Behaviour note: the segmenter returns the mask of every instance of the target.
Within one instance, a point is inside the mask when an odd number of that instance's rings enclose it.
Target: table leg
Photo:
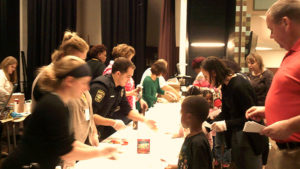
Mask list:
[[[17,145],[16,144],[16,136],[15,127],[15,123],[12,124],[13,130],[13,139],[14,149],[15,149]]]
[[[6,123],[7,134],[7,138],[8,150],[8,155],[10,152],[10,138],[9,127],[9,123]]]

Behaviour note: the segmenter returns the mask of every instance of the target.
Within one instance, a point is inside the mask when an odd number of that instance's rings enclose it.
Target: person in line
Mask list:
[[[92,80],[98,77],[99,76],[101,76],[105,68],[106,68],[105,63],[107,56],[107,49],[104,44],[100,44],[91,47],[88,53],[88,59],[91,59],[86,63],[90,66],[92,73]]]
[[[296,169],[300,168],[300,164],[299,160],[300,156],[300,85],[300,64],[299,60],[300,54],[300,0],[279,0],[270,7],[266,14],[266,23],[271,32],[270,38],[275,40],[280,46],[288,51],[283,59],[279,69],[277,71],[273,78],[271,86],[266,97],[265,106],[258,106],[249,108],[246,113],[246,117],[255,120],[260,120],[265,118],[267,122],[267,126],[260,132],[263,134],[275,140],[279,148],[279,150],[275,152],[275,156],[276,160],[274,161],[276,168],[281,169],[283,168]]]
[[[180,100],[180,95],[172,86],[168,85],[164,77],[163,78],[164,74],[163,73],[163,75],[159,77],[159,84],[161,89],[165,91],[168,91],[172,93],[172,97],[170,96],[170,98],[167,97],[168,100],[172,100],[176,101]],[[140,83],[142,85],[144,80],[147,76],[151,76],[152,72],[151,71],[151,67],[147,69],[146,69],[142,76]],[[159,59],[152,64],[158,64],[162,63],[165,64],[166,69],[168,65],[168,64],[166,60],[162,59]],[[169,96],[169,95],[165,95],[168,96]],[[176,96],[175,98],[173,97]]]
[[[71,98],[80,98],[84,92],[88,90],[91,77],[91,73],[88,65],[80,58],[73,56],[67,56],[54,63],[51,67],[47,66],[40,69],[43,73],[38,82],[41,88],[49,92],[38,102],[26,127],[22,142],[19,146],[3,163],[2,169],[20,169],[24,167],[29,166],[33,163],[38,163],[39,167],[45,169],[53,169],[59,164],[60,160],[83,160],[101,156],[108,156],[117,150],[111,147],[107,147],[102,149],[92,147],[75,140],[74,133],[71,129],[70,124],[70,114],[67,105]]]
[[[177,165],[169,164],[165,169],[212,169],[212,155],[209,143],[202,129],[202,124],[207,118],[209,111],[209,106],[205,98],[201,96],[189,96],[182,101],[181,110],[181,123],[184,128],[189,128],[190,132],[186,137],[180,151],[178,163]]]
[[[134,109],[132,109],[127,100],[124,87],[132,77],[134,72],[135,66],[129,59],[122,57],[116,59],[112,67],[112,74],[108,74],[104,76],[100,76],[91,82],[91,87],[90,92],[92,97],[93,103],[94,117],[96,125],[98,125],[98,130],[100,133],[100,141],[106,138],[112,134],[116,131],[125,127],[124,121],[120,120],[126,117],[131,120],[144,122],[151,128],[156,128],[155,121],[147,119],[144,116],[140,115],[138,111]],[[106,124],[99,123],[99,120],[104,117],[110,119]],[[115,120],[119,123],[114,123]]]
[[[261,158],[262,146],[260,145],[262,138],[264,137],[256,133],[245,133],[242,131],[245,123],[247,120],[244,114],[245,111],[252,106],[256,105],[256,99],[254,91],[249,81],[242,76],[237,74],[233,74],[232,70],[225,66],[225,65],[219,58],[211,56],[213,57],[209,57],[202,62],[202,70],[204,77],[208,80],[211,85],[216,87],[222,85],[221,91],[222,93],[222,110],[220,114],[215,118],[212,124],[212,130],[216,132],[222,132],[226,131],[225,133],[227,145],[232,148],[232,160],[236,165],[238,169],[262,169],[262,162]]]
[[[166,65],[162,62],[155,62],[151,67],[151,75],[144,78],[142,85],[143,87],[143,94],[142,96],[143,98],[147,103],[149,107],[153,107],[153,106],[157,101],[159,102],[158,97],[157,99],[157,94],[159,94],[163,95],[168,94],[173,95],[167,91],[165,91],[160,88],[159,79],[167,70]]]
[[[247,65],[248,63],[249,73],[246,75],[248,76],[257,96],[258,106],[264,106],[265,104],[265,99],[272,82],[273,76],[274,76],[273,72],[265,68],[264,65],[262,57],[259,54],[255,53],[251,53],[246,57]]]
[[[246,74],[249,78],[252,85],[255,91],[257,98],[257,106],[264,106],[265,104],[265,99],[271,84],[274,75],[273,72],[265,68],[264,65],[262,57],[259,54],[255,53],[250,53],[246,58],[249,70],[249,73]],[[267,138],[266,139],[263,154],[262,152],[263,168],[264,169],[267,163],[269,151],[269,142]]]

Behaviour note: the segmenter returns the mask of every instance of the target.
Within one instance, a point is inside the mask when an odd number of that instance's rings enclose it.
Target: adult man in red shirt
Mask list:
[[[279,162],[276,166],[279,168],[300,169],[300,86],[300,0],[279,0],[270,7],[266,14],[267,18],[266,20],[268,27],[271,31],[271,38],[275,40],[280,46],[288,51],[283,60],[277,72],[274,77],[269,91],[266,98],[265,107],[257,107],[259,106],[251,107],[246,113],[246,117],[256,120],[260,120],[265,117],[268,125],[261,133],[274,139],[279,147],[279,151],[275,153],[277,157],[275,162]]]

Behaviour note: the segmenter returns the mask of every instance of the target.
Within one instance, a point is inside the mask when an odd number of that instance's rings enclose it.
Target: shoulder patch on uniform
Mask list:
[[[94,99],[96,102],[100,103],[104,97],[105,96],[105,92],[102,90],[98,90],[96,95]]]

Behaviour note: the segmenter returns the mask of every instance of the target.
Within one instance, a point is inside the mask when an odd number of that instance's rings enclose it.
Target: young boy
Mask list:
[[[178,165],[169,165],[165,168],[167,169],[208,169],[212,169],[212,155],[208,141],[205,135],[202,130],[202,124],[207,118],[209,110],[209,106],[205,98],[201,96],[190,96],[183,100],[181,107],[181,115],[182,113],[181,119],[182,127],[190,129],[190,134],[186,137],[181,149],[179,156]]]

